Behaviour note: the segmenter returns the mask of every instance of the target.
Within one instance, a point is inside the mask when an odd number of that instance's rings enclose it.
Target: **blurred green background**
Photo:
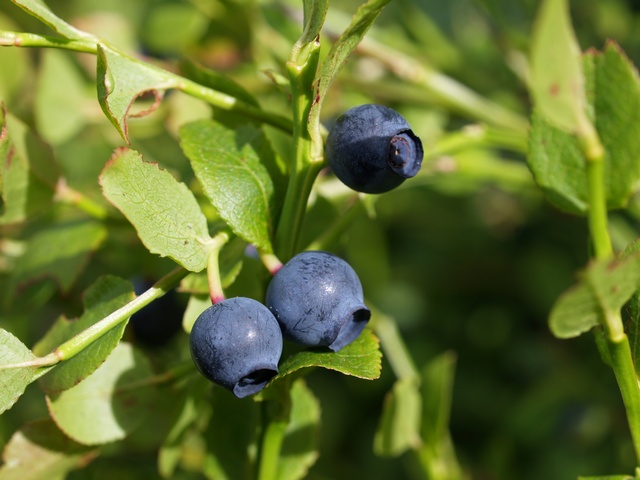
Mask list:
[[[456,352],[457,362],[450,429],[461,464],[474,480],[563,480],[585,475],[631,472],[633,453],[622,404],[612,372],[601,362],[591,335],[563,342],[550,336],[545,319],[551,306],[589,259],[586,221],[554,210],[534,185],[526,166],[525,131],[516,132],[513,148],[479,142],[439,155],[435,146],[479,121],[421,86],[392,74],[386,65],[366,54],[354,55],[339,76],[323,109],[326,124],[349,107],[366,102],[384,103],[403,112],[430,152],[420,177],[377,199],[375,219],[361,214],[330,247],[358,270],[370,303],[396,319],[418,366],[447,350]],[[174,69],[184,57],[230,76],[257,96],[265,110],[289,112],[287,97],[269,77],[282,73],[290,47],[300,33],[301,1],[141,0],[51,0],[47,3],[60,17],[166,68]],[[526,91],[526,55],[538,2],[531,0],[392,0],[368,36],[412,58],[415,64],[447,75],[526,119],[531,108]],[[0,95],[7,109],[35,128],[51,144],[69,185],[103,204],[96,177],[121,139],[103,115],[95,98],[94,57],[57,51],[4,48],[0,50]],[[382,459],[373,455],[372,444],[384,397],[395,379],[386,362],[380,381],[366,382],[322,371],[310,375],[307,381],[322,403],[321,455],[309,478],[318,479],[414,479],[412,458]],[[60,296],[52,282],[41,282],[27,289],[0,313],[0,323],[31,347],[58,314],[73,316],[80,312],[79,293],[100,273],[157,278],[170,264],[149,255],[126,227],[116,226],[70,294]],[[131,123],[132,147],[172,171],[188,184],[194,176],[176,141],[176,126],[190,119],[208,115],[208,106],[179,93],[170,93],[157,113]],[[600,48],[608,38],[617,41],[636,65],[640,59],[640,2],[633,0],[582,0],[572,2],[572,16],[582,49]],[[155,478],[155,451],[134,440],[126,449],[114,449],[71,478]],[[46,405],[34,385],[13,409],[0,418],[0,446],[26,421],[46,414]],[[44,26],[7,1],[0,2],[0,28],[49,34]],[[612,213],[613,239],[619,247],[637,236],[639,209],[634,202],[628,210]],[[348,0],[332,3],[323,40],[326,54],[333,34],[339,32],[360,2]],[[310,242],[324,223],[312,221],[341,214],[335,204],[320,195],[312,205],[305,236]],[[289,139],[267,127],[276,148],[286,151]],[[251,288],[249,264],[233,292]],[[39,228],[29,225],[0,232],[9,237]],[[175,341],[183,352],[186,334]],[[9,269],[0,264],[0,283]],[[140,251],[132,262],[131,250]]]

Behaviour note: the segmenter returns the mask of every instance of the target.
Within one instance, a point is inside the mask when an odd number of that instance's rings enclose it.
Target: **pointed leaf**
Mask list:
[[[177,181],[169,172],[162,170],[155,164],[144,162],[138,152],[127,149],[118,149],[99,176],[104,196],[121,211],[135,227],[141,240],[150,252],[171,258],[188,270],[197,272],[203,270],[206,266],[210,249],[207,243],[211,240],[208,232],[207,221],[191,191],[184,184]]]
[[[71,438],[84,445],[94,445],[106,443],[124,438],[142,423],[155,395],[155,388],[147,382],[152,375],[152,370],[148,360],[134,349],[130,344],[120,343],[102,365],[90,376],[78,385],[60,393],[47,396],[47,403],[52,417],[58,426]]]
[[[53,367],[23,367],[21,368],[0,369],[0,414],[11,408],[22,394],[27,386]],[[23,343],[10,333],[3,329],[0,329],[0,366],[5,365],[16,364],[34,360],[36,357]]]
[[[310,349],[301,351],[290,356],[279,366],[279,373],[274,379],[276,380],[304,368],[319,367],[337,371],[344,374],[371,380],[379,378],[381,370],[381,355],[378,339],[370,329],[365,329],[356,340],[336,353],[325,349]]]
[[[533,34],[531,58],[531,88],[536,107],[551,124],[565,131],[575,133],[586,120],[586,102],[585,85],[580,56],[580,50],[570,20],[567,0],[544,0],[537,19]]]
[[[396,457],[408,450],[418,448],[422,441],[420,435],[420,426],[422,410],[422,401],[418,383],[415,378],[404,378],[396,381],[392,389],[384,399],[383,412],[374,439],[374,452],[378,455],[384,457]]]
[[[16,118],[6,113],[0,104],[0,182],[2,198],[4,204],[0,214],[0,225],[22,222],[35,214],[41,213],[50,204],[53,197],[59,173],[58,168],[55,163],[51,149],[29,130],[26,125]]]
[[[314,101],[309,115],[311,126],[318,122],[323,101],[334,79],[345,64],[348,58],[360,42],[380,13],[390,0],[369,0],[358,8],[350,24],[347,28],[333,45],[316,76]]]
[[[320,403],[313,393],[306,385],[302,379],[297,379],[291,386],[291,407],[288,426],[287,425],[279,459],[277,480],[297,480],[305,478],[309,469],[318,458],[320,413]]]
[[[71,471],[85,466],[98,454],[95,450],[75,442],[64,435],[51,420],[47,419],[34,422],[26,425],[12,436],[5,448],[3,455],[4,464],[0,469],[0,480],[64,480]]]
[[[202,185],[205,193],[234,233],[266,252],[272,252],[271,239],[282,199],[282,173],[278,171],[275,156],[264,134],[258,129],[248,125],[234,129],[229,128],[209,120],[202,120],[185,125],[180,131],[182,149],[190,160],[196,176]]]
[[[610,42],[601,54],[590,51],[584,57],[583,63],[589,95],[588,109],[593,112],[595,126],[606,152],[604,164],[607,207],[611,209],[624,207],[640,182],[640,165],[634,153],[640,149],[640,83],[636,69],[616,45]],[[552,125],[538,113],[533,115],[529,141],[530,150],[528,162],[536,181],[543,189],[551,202],[560,208],[573,213],[584,214],[587,210],[589,199],[584,160],[576,137]]]
[[[448,434],[450,415],[453,392],[453,384],[455,371],[456,355],[452,352],[446,352],[430,361],[422,370],[422,394],[423,404],[422,427],[422,437],[425,443],[434,448],[442,448],[442,443]]]
[[[80,31],[55,15],[45,3],[43,0],[11,0],[18,6],[45,24],[53,30],[66,38],[79,40],[82,39],[93,39],[93,36],[85,32]]]
[[[26,283],[45,278],[51,278],[55,280],[63,292],[69,291],[78,277],[84,270],[91,256],[99,247],[105,239],[107,234],[106,230],[102,224],[92,221],[80,221],[71,223],[56,224],[39,232],[28,240],[25,253],[17,260],[15,268],[11,278],[13,289],[19,288]]]
[[[250,398],[239,400],[227,391],[220,388],[213,388],[212,397],[209,403],[212,408],[212,413],[205,435],[207,450],[202,472],[207,478],[219,480],[239,480],[252,478],[252,470],[251,453],[256,448],[256,427],[260,414],[259,404]]]
[[[52,351],[66,341],[129,302],[134,298],[133,284],[116,276],[105,276],[100,278],[85,291],[84,298],[85,310],[83,314],[78,320],[72,321],[60,318],[34,347],[34,353],[42,356]],[[78,384],[94,372],[108,357],[121,339],[127,322],[122,322],[83,350],[71,358],[57,365],[56,369],[40,381],[40,386],[46,391],[51,393],[66,390]]]
[[[601,313],[599,312],[597,303],[591,291],[587,285],[583,284],[579,284],[572,287],[561,295],[554,305],[550,313],[549,324],[551,332],[558,338],[570,338],[578,336],[583,333],[598,325]]]
[[[128,56],[104,44],[99,44],[97,59],[98,99],[105,114],[121,135],[128,143],[128,117],[133,116],[130,112],[132,105],[137,98],[146,93],[151,93],[155,99],[153,105],[147,110],[135,114],[135,116],[142,116],[153,112],[160,103],[165,90],[180,86],[179,78],[166,71]]]
[[[38,132],[50,143],[57,145],[69,140],[86,126],[87,121],[86,114],[88,101],[95,102],[95,96],[90,98],[86,89],[86,82],[67,53],[51,49],[42,51],[41,65],[38,71],[38,77],[35,94],[35,115]],[[65,89],[59,86],[65,84]]]
[[[601,260],[592,262],[582,274],[580,283],[572,287],[563,294],[552,308],[549,321],[551,331],[557,338],[568,338],[577,336],[599,324],[600,318],[604,313],[618,311],[631,297],[640,285],[640,257],[637,253],[612,261]]]

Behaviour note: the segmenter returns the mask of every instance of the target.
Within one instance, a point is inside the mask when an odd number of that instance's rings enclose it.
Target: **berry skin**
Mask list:
[[[421,141],[413,132],[405,119],[395,110],[381,105],[365,104],[351,109],[342,114],[331,129],[326,142],[326,157],[336,176],[346,185],[352,189],[360,192],[377,194],[386,192],[400,185],[406,179],[415,176],[421,168],[423,157],[423,149]]]
[[[255,300],[243,297],[234,297],[212,305],[200,315],[194,324],[190,336],[190,344],[192,357],[199,371],[209,380],[231,391],[239,398],[254,394],[263,389],[270,379],[278,373],[277,365],[282,353],[283,343],[282,335],[278,323],[271,312],[263,305]]]
[[[293,341],[310,346],[327,346],[334,351],[339,350],[357,338],[370,318],[370,311],[364,304],[362,287],[358,276],[348,263],[336,256],[326,252],[316,251],[306,251],[295,256],[275,274],[267,290],[266,297],[266,304],[273,313],[280,324],[284,337]]]

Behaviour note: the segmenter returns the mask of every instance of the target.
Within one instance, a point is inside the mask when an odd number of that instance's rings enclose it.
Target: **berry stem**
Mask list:
[[[215,304],[225,300],[221,279],[219,267],[219,249],[212,249],[208,257],[207,272],[208,284],[210,297],[212,304]]]

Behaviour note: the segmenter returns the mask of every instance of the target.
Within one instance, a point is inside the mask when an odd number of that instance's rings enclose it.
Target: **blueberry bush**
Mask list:
[[[273,479],[640,480],[640,328],[640,83],[635,65],[640,59],[640,4],[632,0],[451,1],[383,0],[178,0],[100,1],[4,0],[0,10],[0,479]]]

